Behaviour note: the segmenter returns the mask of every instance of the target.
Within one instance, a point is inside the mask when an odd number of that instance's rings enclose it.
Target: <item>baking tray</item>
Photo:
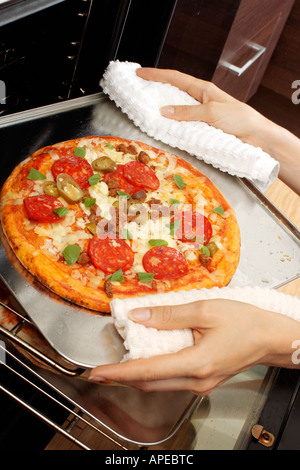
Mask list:
[[[116,135],[128,139],[139,140],[174,153],[188,161],[209,177],[222,192],[236,213],[241,231],[241,256],[238,268],[231,282],[231,286],[255,285],[276,288],[299,277],[300,257],[300,239],[298,230],[247,180],[242,180],[220,171],[191,156],[184,152],[176,150],[142,133],[102,92],[94,95],[15,114],[0,119],[0,132],[2,167],[0,182],[1,186],[17,164],[41,147],[74,138],[92,135]],[[114,327],[110,315],[97,315],[63,301],[38,284],[35,280],[18,262],[6,242],[5,237],[0,234],[1,241],[0,252],[0,277],[45,338],[57,353],[70,362],[87,369],[105,363],[119,362],[124,353],[123,344]]]

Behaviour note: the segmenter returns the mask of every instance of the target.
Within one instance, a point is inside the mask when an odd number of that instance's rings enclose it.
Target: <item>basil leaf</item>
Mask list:
[[[145,283],[152,281],[154,277],[154,274],[152,273],[140,272],[138,273],[139,281]]]
[[[147,242],[152,246],[168,246],[168,242],[164,240],[160,239],[152,239]]]
[[[64,258],[67,264],[70,265],[75,264],[78,259],[80,255],[81,251],[81,249],[78,245],[72,244],[70,244],[63,250],[62,255]]]
[[[214,212],[218,214],[223,215],[224,213],[224,209],[221,205],[213,209],[213,213]]]
[[[68,210],[68,208],[66,207],[60,207],[56,208],[52,211],[54,212],[61,218],[65,216],[67,214]]]
[[[173,206],[178,206],[180,203],[180,201],[176,199],[171,198],[169,201],[172,207]]]
[[[84,198],[83,201],[85,206],[88,208],[92,207],[96,202],[96,198]]]
[[[186,185],[183,180],[181,175],[174,174],[176,175],[173,175],[174,182],[175,182],[179,189],[184,189],[184,188]]]
[[[86,154],[86,147],[78,147],[73,150],[74,155],[81,158],[84,158]]]
[[[100,179],[100,174],[94,173],[96,174],[94,174],[90,177],[88,179],[89,182],[91,186],[92,186],[98,183]]]
[[[170,235],[173,236],[174,236],[177,231],[179,228],[181,224],[182,219],[176,219],[178,220],[173,220],[175,221],[169,224],[170,231]]]
[[[115,272],[110,276],[109,280],[111,281],[120,282],[124,282],[124,278],[122,269],[121,268]]]
[[[210,252],[207,246],[203,245],[199,245],[199,248],[200,252],[209,257],[210,257]]]
[[[33,168],[30,168],[30,170],[28,174],[27,179],[36,180],[42,180],[46,179],[46,176],[42,174],[42,173],[37,170]]]
[[[122,197],[127,197],[125,198],[130,199],[130,195],[127,193],[119,190],[118,189],[117,194]]]
[[[113,150],[114,148],[114,146],[112,144],[108,143],[106,143],[106,145],[109,149]]]
[[[121,238],[129,240],[130,239],[132,240],[133,238],[131,234],[128,229],[123,229],[122,232],[122,236]]]

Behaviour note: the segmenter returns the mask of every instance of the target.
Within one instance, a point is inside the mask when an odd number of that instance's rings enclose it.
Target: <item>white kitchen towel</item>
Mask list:
[[[200,103],[186,93],[171,85],[145,80],[136,75],[136,69],[141,66],[136,63],[129,62],[111,61],[108,66],[100,82],[103,91],[140,129],[151,137],[184,151],[229,174],[247,178],[253,182],[261,191],[265,191],[272,182],[277,178],[279,170],[279,163],[261,149],[245,143],[236,137],[213,127],[204,122],[197,121],[189,122],[180,122],[163,117],[160,113],[160,107],[167,105],[192,105]]]
[[[225,299],[238,301],[254,305],[262,309],[267,310],[288,316],[295,320],[300,321],[300,298],[292,296],[270,289],[258,287],[225,287],[221,288],[215,287],[210,289],[206,289],[165,293],[125,299],[115,299],[110,303],[112,316],[114,320],[115,327],[124,341],[124,346],[127,351],[123,359],[126,360],[146,357],[150,357],[156,355],[172,353],[194,344],[193,335],[191,329],[177,330],[159,330],[152,328],[148,328],[129,319],[129,312],[135,308],[160,306],[165,305],[181,305],[199,300],[214,299]]]

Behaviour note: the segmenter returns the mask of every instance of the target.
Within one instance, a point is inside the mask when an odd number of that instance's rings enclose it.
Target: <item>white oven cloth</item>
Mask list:
[[[261,191],[265,191],[272,182],[277,178],[279,170],[279,163],[261,149],[245,143],[236,137],[213,127],[204,122],[197,121],[189,122],[181,122],[165,118],[160,113],[160,107],[167,105],[192,105],[200,103],[186,93],[171,85],[145,80],[136,75],[136,69],[141,66],[136,63],[129,62],[111,61],[108,66],[100,82],[104,93],[133,121],[136,126],[151,137],[184,151],[229,174],[247,178],[253,182]]]
[[[176,292],[172,292],[125,299],[115,299],[111,301],[111,311],[115,326],[120,335],[124,341],[124,346],[127,351],[123,359],[126,360],[153,356],[163,354],[172,353],[194,344],[193,335],[191,329],[177,330],[159,330],[152,328],[148,328],[143,325],[134,322],[128,318],[129,313],[132,309],[149,306],[176,305],[185,304],[199,300],[214,299],[225,299],[238,301],[254,305],[262,309],[271,311],[288,316],[300,322],[300,298],[282,293],[271,289],[256,287],[225,287],[221,288],[215,287],[210,289],[206,289]]]

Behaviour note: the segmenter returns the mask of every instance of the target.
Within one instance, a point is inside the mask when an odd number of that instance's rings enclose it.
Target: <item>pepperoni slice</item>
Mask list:
[[[73,155],[69,155],[56,160],[53,164],[51,168],[52,173],[55,180],[56,180],[59,174],[63,173],[67,174],[73,178],[76,182],[82,189],[86,188],[90,186],[90,184],[88,180],[94,173],[92,168],[88,161],[83,158]]]
[[[145,271],[150,273],[154,273],[155,279],[168,280],[176,279],[181,277],[188,273],[188,264],[183,254],[174,248],[166,246],[158,246],[152,248],[148,251],[147,251],[142,260]]]
[[[150,167],[143,163],[139,161],[132,161],[124,164],[124,178],[129,182],[143,188],[147,188],[155,191],[159,188],[160,184],[159,180],[154,171]]]
[[[187,211],[183,212],[178,212],[171,221],[172,222],[181,219],[181,222],[175,233],[175,237],[180,240],[184,242],[191,242],[196,240],[202,244],[207,244],[212,236],[212,227],[210,221],[202,214],[198,212],[192,211]]]
[[[105,272],[111,274],[120,269],[126,271],[130,269],[134,260],[134,253],[126,242],[122,239],[106,237],[102,239],[96,236],[89,241],[88,252],[91,260],[95,267]]]
[[[49,195],[43,194],[45,195],[39,195],[28,197],[24,199],[24,207],[27,214],[29,218],[39,222],[49,223],[53,223],[62,221],[65,217],[59,217],[59,215],[54,212],[54,209],[64,206],[56,197]]]
[[[114,181],[118,184],[116,189],[123,191],[131,195],[143,188],[136,186],[137,185],[131,183],[126,179],[124,177],[124,165],[117,165],[117,168],[115,172],[110,173],[106,173],[103,178],[103,181],[107,183],[109,181]]]

